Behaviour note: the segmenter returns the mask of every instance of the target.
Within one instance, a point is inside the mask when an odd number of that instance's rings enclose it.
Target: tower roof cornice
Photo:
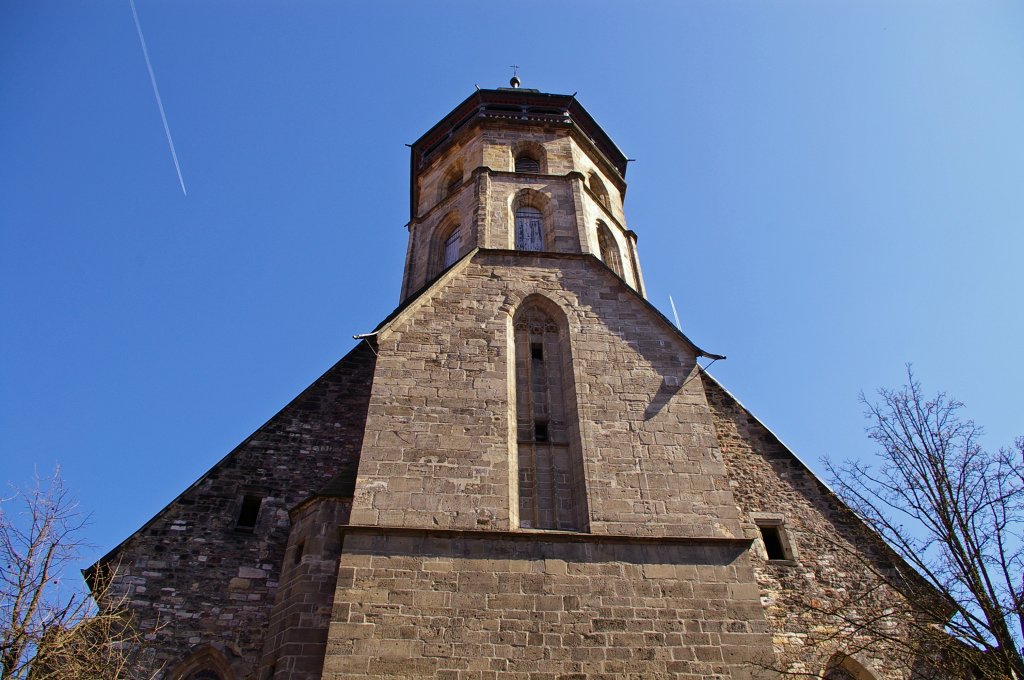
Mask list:
[[[459,131],[474,122],[487,119],[504,121],[509,123],[544,124],[576,128],[593,143],[624,179],[626,171],[627,158],[589,113],[576,99],[576,95],[543,93],[537,90],[514,88],[479,89],[463,101],[411,145],[414,171],[425,166]]]

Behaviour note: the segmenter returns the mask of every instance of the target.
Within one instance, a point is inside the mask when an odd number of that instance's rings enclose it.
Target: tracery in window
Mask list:
[[[514,214],[515,230],[515,246],[517,250],[536,251],[544,251],[544,231],[543,216],[541,211],[531,206],[523,206],[516,209]]]
[[[553,305],[538,298],[524,304],[513,319],[516,369],[515,388],[517,439],[519,526],[525,528],[583,531],[587,530],[587,510],[583,468],[574,400],[573,380],[565,319]]]
[[[597,226],[597,234],[601,260],[619,276],[623,276],[621,255],[616,240],[607,225],[602,221],[598,221]]]

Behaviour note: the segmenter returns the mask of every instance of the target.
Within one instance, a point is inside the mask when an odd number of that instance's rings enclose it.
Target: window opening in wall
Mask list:
[[[619,276],[623,276],[620,252],[614,237],[605,223],[598,220],[597,227],[598,244],[602,261]]]
[[[857,680],[855,676],[850,672],[842,667],[836,666],[827,670],[824,676],[824,680]]]
[[[586,530],[587,522],[585,479],[579,445],[572,379],[564,328],[537,303],[527,303],[516,315],[514,321],[515,369],[519,518],[519,527],[575,531]]]
[[[255,528],[257,521],[259,512],[262,502],[262,497],[255,495],[244,495],[236,524],[236,528],[242,530],[251,530]]]
[[[589,177],[589,183],[591,190],[596,196],[599,202],[606,208],[610,209],[610,199],[604,184],[597,175],[596,173],[591,173]]]
[[[540,173],[540,164],[538,160],[526,154],[521,154],[515,158],[515,172],[520,173]]]
[[[187,680],[222,680],[220,674],[213,670],[207,669],[202,669],[192,673],[187,676]]]
[[[450,195],[454,193],[458,190],[462,183],[462,179],[461,175],[452,175],[448,180],[446,188],[446,195]]]
[[[539,442],[549,442],[548,426],[547,422],[537,421],[534,426],[534,441]]]
[[[304,552],[304,541],[297,544],[294,555],[293,563],[297,565],[301,562]]]
[[[533,207],[520,207],[515,212],[515,237],[516,249],[530,251],[542,251],[544,247],[543,220],[541,212]]]
[[[455,263],[458,259],[461,247],[461,229],[456,227],[446,240],[444,246],[443,266],[446,268]]]
[[[767,554],[769,560],[784,560],[789,559],[785,551],[782,539],[780,526],[776,525],[763,525],[759,527],[763,541]]]

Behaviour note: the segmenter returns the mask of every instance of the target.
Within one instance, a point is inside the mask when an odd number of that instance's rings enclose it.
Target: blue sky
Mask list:
[[[672,294],[687,334],[708,351],[728,355],[711,372],[807,462],[869,455],[858,392],[902,383],[904,362],[912,362],[927,391],[945,390],[963,399],[996,448],[1023,433],[1020,390],[1024,381],[1021,258],[1024,247],[1024,4],[1017,2],[535,2],[331,2],[140,0],[136,3],[189,194],[181,194],[127,2],[7,0],[0,4],[0,286],[4,328],[0,358],[0,477],[20,483],[58,463],[93,519],[87,563],[124,539],[353,346],[351,335],[371,330],[398,302],[408,216],[408,144],[479,86],[504,86],[515,62],[527,88],[574,93],[631,159],[626,213],[635,232],[651,301],[668,314]]]

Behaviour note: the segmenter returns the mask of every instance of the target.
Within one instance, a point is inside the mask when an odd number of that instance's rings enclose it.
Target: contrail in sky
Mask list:
[[[146,44],[135,6],[134,0],[129,0],[132,13],[137,30],[146,64],[170,150],[179,181],[183,194],[187,196],[185,185],[169,127],[158,88],[155,76],[150,60]]]

